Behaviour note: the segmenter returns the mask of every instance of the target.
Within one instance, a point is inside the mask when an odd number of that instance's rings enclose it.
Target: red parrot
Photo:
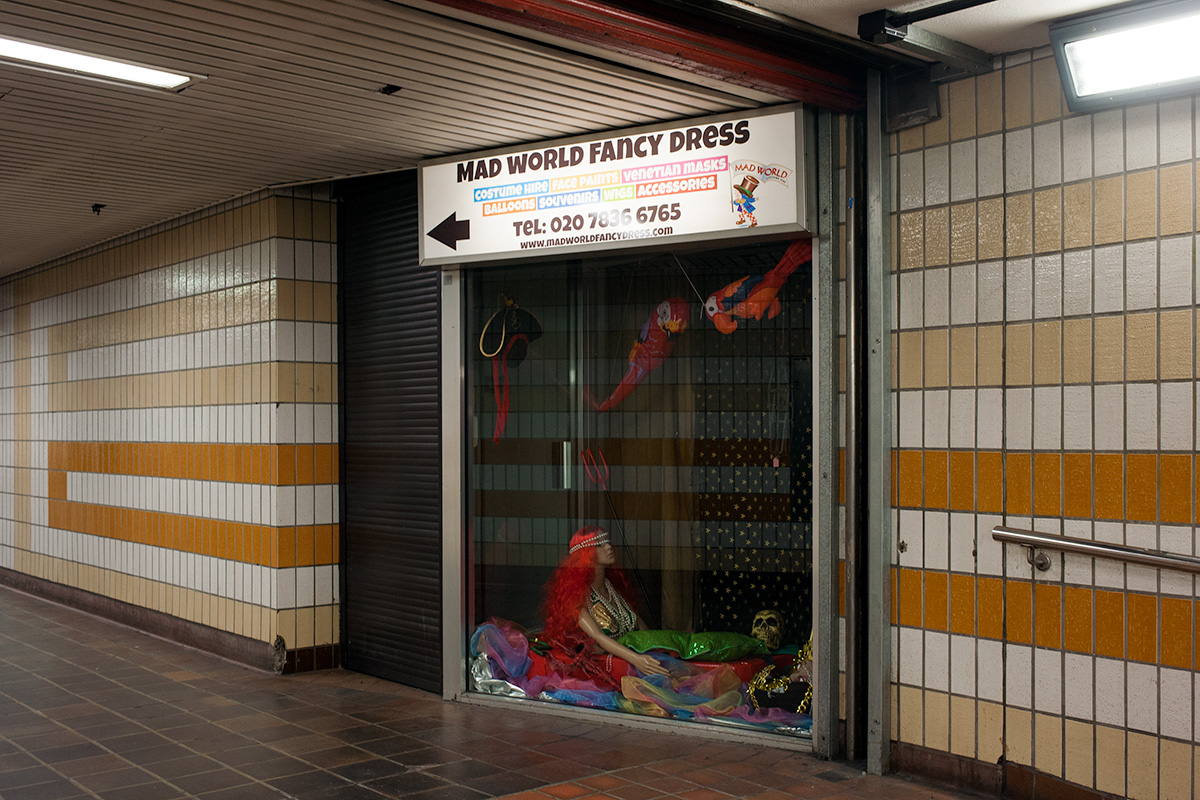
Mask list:
[[[764,275],[750,275],[733,282],[710,296],[705,303],[704,311],[721,333],[728,334],[738,329],[737,318],[762,320],[764,313],[767,319],[772,319],[778,315],[781,309],[781,303],[777,295],[789,276],[802,264],[811,260],[812,246],[810,239],[799,239],[790,245],[774,268]]]
[[[629,366],[624,377],[608,398],[599,407],[599,412],[610,410],[625,399],[644,379],[650,371],[660,366],[672,352],[675,341],[688,325],[691,317],[691,307],[683,298],[673,297],[660,303],[647,320],[629,354]]]

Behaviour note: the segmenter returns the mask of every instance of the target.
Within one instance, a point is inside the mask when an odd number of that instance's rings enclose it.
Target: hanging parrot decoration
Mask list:
[[[691,305],[681,298],[673,297],[661,302],[650,315],[638,336],[628,356],[629,366],[623,378],[607,399],[599,407],[599,412],[610,410],[623,401],[645,378],[653,370],[660,366],[672,352],[675,342],[691,321]]]
[[[530,344],[541,336],[543,331],[540,321],[530,312],[521,308],[510,296],[502,295],[504,307],[492,315],[484,326],[480,336],[479,347],[481,354],[492,361],[493,385],[497,410],[493,442],[497,443],[505,430],[509,409],[509,369],[518,365],[524,360]]]
[[[810,239],[799,239],[790,245],[774,268],[764,275],[748,275],[726,286],[708,297],[704,307],[705,314],[722,334],[729,334],[738,329],[737,318],[761,320],[765,315],[767,319],[774,319],[781,311],[781,302],[777,296],[787,279],[801,264],[811,261],[812,245]]]

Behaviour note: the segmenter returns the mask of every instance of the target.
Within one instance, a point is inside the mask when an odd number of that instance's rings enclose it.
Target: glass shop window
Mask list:
[[[469,277],[468,367],[472,434],[467,491],[470,532],[469,618],[470,690],[700,722],[714,722],[804,736],[811,730],[812,552],[812,331],[810,242],[801,240],[695,252],[658,253],[609,260],[477,270]]]

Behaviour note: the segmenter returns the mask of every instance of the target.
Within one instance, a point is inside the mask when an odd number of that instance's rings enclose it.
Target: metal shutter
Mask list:
[[[435,692],[441,691],[441,562],[439,308],[438,270],[419,267],[416,172],[408,172],[340,182],[339,266],[341,391],[340,396],[342,584],[342,655],[344,667]]]

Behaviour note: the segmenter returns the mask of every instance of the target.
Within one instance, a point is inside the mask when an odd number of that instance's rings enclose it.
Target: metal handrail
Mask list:
[[[1040,547],[1096,557],[1112,559],[1156,567],[1200,574],[1200,558],[1134,547],[1052,535],[1000,526],[995,526],[991,534],[996,541],[1016,544],[1030,548],[1029,561],[1040,570],[1050,569],[1050,560],[1045,554],[1035,552]]]

